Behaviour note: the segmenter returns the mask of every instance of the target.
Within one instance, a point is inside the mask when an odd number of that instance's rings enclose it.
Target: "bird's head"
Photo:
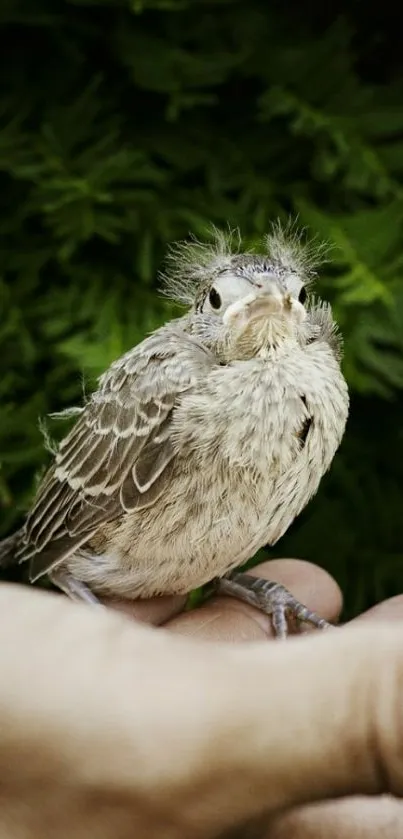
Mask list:
[[[309,291],[315,278],[318,264],[324,259],[325,246],[317,243],[303,244],[302,235],[290,227],[283,229],[278,222],[263,241],[260,253],[242,250],[241,238],[238,231],[225,234],[213,228],[213,241],[207,244],[194,240],[173,244],[168,256],[166,273],[163,277],[165,294],[188,307],[200,324],[200,331],[206,335],[211,327],[212,334],[219,334],[221,325],[225,329],[229,358],[248,358],[273,352],[287,339],[297,340],[300,344],[309,343],[324,329],[333,341],[335,352],[340,355],[340,341],[329,306],[318,301],[309,301]]]

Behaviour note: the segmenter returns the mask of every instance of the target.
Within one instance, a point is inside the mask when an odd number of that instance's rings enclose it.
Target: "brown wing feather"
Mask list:
[[[178,328],[168,326],[159,330],[112,365],[100,380],[99,388],[89,401],[75,426],[61,444],[54,463],[40,486],[32,509],[27,517],[19,552],[19,561],[30,560],[30,575],[32,580],[37,579],[90,539],[101,524],[133,510],[152,504],[163,491],[171,472],[175,451],[170,438],[170,430],[174,406],[180,394],[194,387],[197,382],[215,363],[215,358],[202,344]]]

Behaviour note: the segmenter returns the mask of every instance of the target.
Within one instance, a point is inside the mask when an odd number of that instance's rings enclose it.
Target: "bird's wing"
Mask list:
[[[102,523],[113,520],[122,514],[152,504],[168,485],[174,462],[175,452],[171,439],[171,426],[174,407],[181,394],[193,388],[215,363],[214,355],[194,338],[178,328],[163,327],[113,364],[100,381],[100,387],[88,402],[75,426],[61,444],[54,463],[40,486],[33,507],[26,520],[19,556],[19,561],[30,560],[30,578],[34,580],[46,573],[91,537]]]

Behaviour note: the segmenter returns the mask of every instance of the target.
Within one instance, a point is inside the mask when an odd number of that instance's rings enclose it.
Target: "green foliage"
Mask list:
[[[47,460],[38,420],[48,413],[78,402],[110,361],[174,313],[169,303],[156,295],[157,277],[166,244],[191,232],[204,237],[209,223],[239,225],[249,241],[267,231],[273,218],[293,216],[335,246],[318,283],[318,292],[332,301],[345,337],[345,370],[353,396],[352,420],[341,451],[316,500],[276,548],[277,555],[287,551],[319,561],[334,572],[345,588],[350,612],[399,588],[403,579],[403,529],[400,496],[403,446],[399,404],[403,387],[403,141],[402,74],[389,72],[385,60],[381,79],[367,69],[369,47],[361,48],[356,36],[362,22],[349,11],[336,22],[318,21],[315,8],[300,13],[260,0],[52,0],[2,0],[0,26],[3,89],[0,95],[0,462],[1,529],[5,533],[18,523],[31,498],[36,479]],[[62,429],[50,427],[56,437]]]

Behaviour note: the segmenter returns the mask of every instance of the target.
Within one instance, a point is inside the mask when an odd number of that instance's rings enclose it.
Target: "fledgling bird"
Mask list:
[[[234,571],[262,546],[276,543],[315,493],[341,441],[348,416],[348,390],[340,368],[341,339],[328,304],[307,298],[307,290],[315,274],[315,251],[302,245],[301,238],[276,225],[264,241],[260,253],[242,251],[240,235],[215,231],[211,245],[193,241],[176,244],[169,254],[164,291],[187,308],[185,315],[161,327],[111,365],[99,380],[99,386],[81,409],[75,426],[61,443],[53,463],[42,482],[23,528],[0,545],[0,564],[28,561],[32,583],[45,574],[71,598],[95,603],[103,595],[134,599],[164,594],[184,594],[216,578],[219,590],[255,605],[271,615],[276,635],[286,637],[288,614],[323,628],[328,624],[297,601],[283,586]]]

